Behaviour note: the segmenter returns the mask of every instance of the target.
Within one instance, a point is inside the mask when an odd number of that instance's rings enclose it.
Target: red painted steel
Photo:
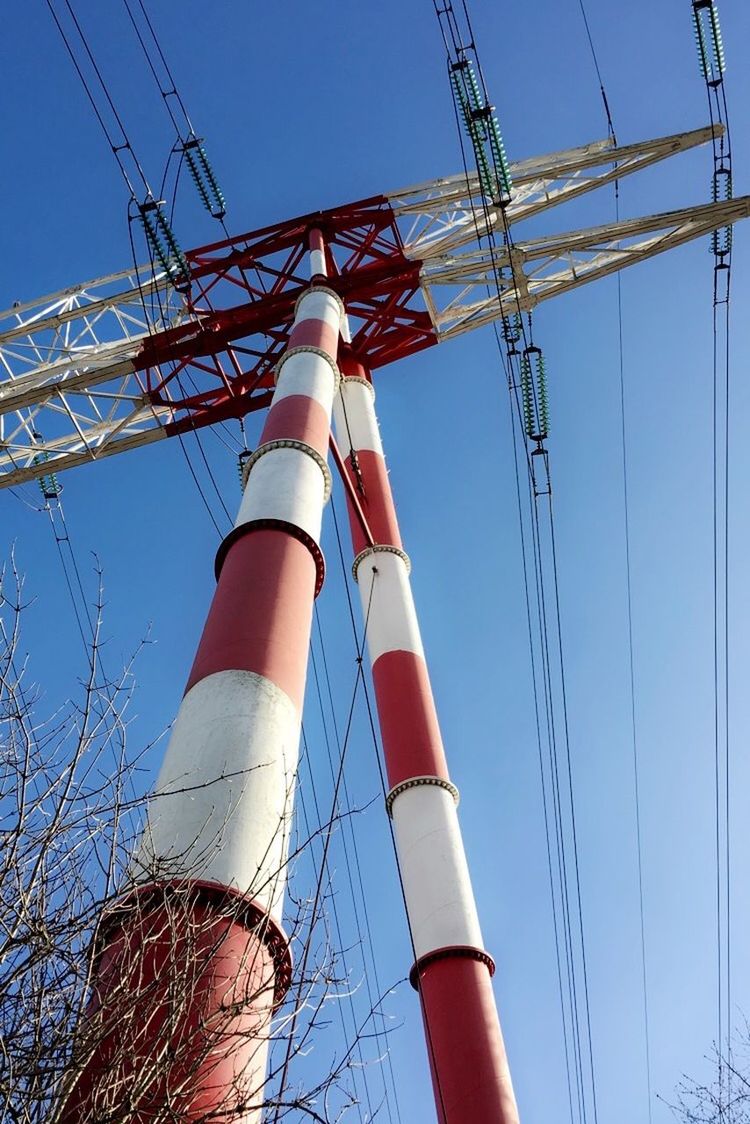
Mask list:
[[[429,314],[422,305],[419,280],[421,263],[405,257],[394,213],[386,197],[377,196],[337,208],[316,212],[188,252],[190,283],[186,297],[193,321],[148,336],[134,362],[148,397],[155,406],[171,406],[174,419],[164,427],[170,435],[186,432],[268,407],[272,396],[274,367],[287,347],[296,301],[310,283],[305,271],[311,239],[316,230],[324,241],[328,276],[325,283],[345,300],[354,330],[353,346],[373,370],[438,342]]]
[[[350,507],[350,523],[352,527],[357,524],[361,534],[361,540],[366,547],[374,545],[374,539],[350,476],[346,463],[340,452],[332,431],[329,437],[329,446],[347,496],[347,501]]]
[[[427,667],[422,657],[412,652],[404,651],[390,651],[380,656],[374,664],[372,670],[388,779],[391,788],[413,776],[434,776],[449,780],[447,765]]]
[[[78,1047],[85,1050],[89,1036],[92,1044],[81,1073],[65,1103],[60,1124],[126,1119],[135,1124],[151,1124],[165,1114],[190,1124],[210,1119],[222,1124],[242,1117],[248,1107],[262,1103],[265,1069],[265,1044],[273,1011],[285,994],[291,970],[286,935],[257,908],[238,894],[196,881],[144,887],[124,900],[113,913],[103,918],[90,998],[78,1032]]]
[[[306,395],[299,394],[287,396],[278,401],[269,411],[260,440],[261,444],[285,437],[291,432],[297,433],[297,439],[312,447],[325,457],[328,449],[330,429],[329,419],[323,407],[315,400]]]
[[[439,1124],[517,1124],[518,1118],[489,970],[485,963],[470,956],[447,956],[433,961],[419,974],[418,987],[428,1038],[431,1068]]]
[[[329,353],[335,354],[339,337],[323,322],[310,319],[302,322],[293,328],[289,337],[288,345],[289,349],[300,347],[317,346]]]
[[[366,509],[368,522],[375,542],[382,544],[389,544],[401,549],[402,543],[384,460],[380,454],[369,450],[360,450],[355,452],[354,462],[351,453],[344,459],[356,493]],[[367,544],[359,526],[350,518],[355,557]]]
[[[305,545],[283,530],[256,530],[237,538],[226,555],[186,689],[186,693],[195,683],[215,672],[232,669],[252,671],[269,679],[282,689],[302,711],[308,649],[297,643],[297,637],[309,632],[316,581],[315,561]]]

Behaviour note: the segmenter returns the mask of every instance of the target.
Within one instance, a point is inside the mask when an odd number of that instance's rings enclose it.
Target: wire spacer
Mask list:
[[[442,959],[455,958],[462,958],[471,959],[484,964],[488,969],[491,978],[494,974],[496,968],[494,959],[485,950],[472,946],[459,946],[451,946],[435,949],[418,958],[410,970],[409,979],[412,987],[419,992],[419,975],[431,964]]]
[[[411,571],[411,562],[409,556],[401,549],[391,545],[376,544],[362,550],[355,558],[352,567],[352,573],[355,581],[358,581],[357,574],[360,563],[368,556],[375,553],[388,553],[395,554],[403,560],[406,566],[408,575]]]
[[[331,288],[327,286],[312,284],[302,292],[295,301],[294,310],[295,321],[299,305],[304,298],[309,295],[317,292],[324,293],[332,297],[338,305],[340,316],[343,318],[346,314],[346,310],[342,298]]]
[[[455,805],[459,805],[459,789],[448,780],[437,776],[429,775],[422,775],[409,778],[395,785],[387,794],[385,800],[388,815],[392,818],[392,808],[397,797],[403,792],[412,788],[424,785],[439,787],[449,792],[453,798]]]
[[[299,345],[285,351],[274,369],[274,380],[278,384],[279,375],[284,364],[288,359],[297,354],[306,352],[314,354],[326,360],[331,367],[334,375],[334,394],[338,391],[342,378],[340,370],[337,364],[330,354],[323,350],[311,345]]]
[[[280,449],[291,449],[302,452],[311,457],[321,470],[324,478],[324,504],[328,501],[331,493],[332,481],[330,470],[324,457],[310,445],[292,438],[282,438],[267,442],[257,448],[246,460],[242,470],[243,491],[247,485],[250,472],[259,459],[267,453]]]

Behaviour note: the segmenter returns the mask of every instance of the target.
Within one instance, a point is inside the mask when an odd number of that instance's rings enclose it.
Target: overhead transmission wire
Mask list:
[[[516,313],[510,314],[503,309],[503,290],[491,205],[502,222],[503,246],[512,251],[513,242],[506,211],[513,185],[502,145],[487,124],[483,132],[475,126],[477,121],[496,121],[488,96],[467,6],[462,0],[462,22],[450,0],[433,0],[445,45],[457,117],[462,117],[476,158],[482,200],[481,207],[492,266],[492,277],[502,318],[505,356],[496,330],[496,340],[508,380],[512,406],[511,423],[519,426],[523,439],[529,488],[532,551],[535,567],[536,614],[541,634],[539,653],[531,649],[532,666],[540,658],[545,696],[548,750],[553,789],[560,906],[567,969],[570,1030],[580,1120],[587,1121],[589,1101],[595,1123],[597,1119],[596,1086],[571,757],[557,562],[548,452],[544,444],[547,436],[547,399],[543,357],[533,341],[531,314],[524,320],[517,287],[515,291]],[[558,720],[554,693],[561,699],[568,824],[566,832],[562,819],[556,727]],[[548,581],[552,586],[554,644],[558,689],[553,691],[550,633],[543,592]],[[545,496],[550,578],[544,564],[539,516],[539,498]],[[455,80],[456,72],[471,67],[472,57],[478,69],[473,91]],[[565,1045],[571,1119],[574,1113],[569,1051]],[[545,805],[545,816],[550,874],[552,879],[552,849]],[[471,209],[475,210],[462,138],[462,149]],[[574,903],[571,911],[568,885],[569,865],[572,871]],[[538,481],[534,460],[542,460],[542,479]],[[572,862],[566,858],[567,834],[572,845]],[[577,975],[581,975],[583,995],[579,1004]],[[555,925],[557,956],[560,964],[559,933]],[[522,337],[525,345],[521,354],[514,345]],[[538,681],[535,673],[531,676],[536,696]],[[584,1075],[584,1041],[586,1045],[587,1071]],[[553,919],[555,912],[555,893],[552,897]],[[571,912],[575,919],[575,946]],[[563,1027],[567,1018],[563,1002]],[[521,535],[526,534],[521,517]]]
[[[616,273],[617,334],[621,454],[626,582],[626,604],[630,716],[635,824],[642,996],[642,1006],[647,1106],[647,1118],[650,1124],[653,1118],[653,1107],[650,1016],[648,989],[648,963],[645,919],[644,868],[641,803],[641,774],[636,705],[635,657],[631,553],[631,525],[629,495],[629,473],[624,351],[622,276],[619,269]],[[608,137],[615,149],[617,146],[617,137],[609,99],[584,0],[578,0],[586,37],[599,88],[607,125]],[[620,222],[620,181],[617,177],[614,182],[615,221]]]
[[[366,994],[373,1016],[374,1037],[380,1055],[386,1057],[391,1086],[389,1092],[384,1073],[383,1081],[388,1118],[393,1120],[390,1101],[393,1096],[393,1108],[397,1121],[402,1121],[390,1050],[384,1047],[383,1040],[386,1033],[385,1018],[376,1008],[369,976],[371,968],[377,997],[383,994],[374,949],[374,944],[362,873],[359,846],[352,816],[353,808],[345,773],[341,781],[344,802],[343,833],[349,828],[349,841],[343,843],[342,850],[351,899],[358,942],[363,950],[364,982]],[[331,678],[321,617],[316,603],[314,616],[322,664],[323,676],[336,746],[341,753],[341,738],[336,716]],[[334,777],[334,763],[323,705],[318,664],[313,647],[311,647],[311,660],[323,727],[328,760],[332,781]],[[362,656],[356,631],[354,637],[358,660]],[[356,887],[360,891],[358,902],[352,867],[356,873]],[[364,954],[369,951],[369,966]]]
[[[341,779],[342,798],[337,801],[333,817],[342,824],[342,835],[349,826],[349,839],[342,844],[345,871],[356,929],[357,941],[363,953],[363,976],[369,1008],[368,1016],[373,1022],[373,1035],[381,1058],[386,1056],[391,1088],[383,1071],[383,1103],[389,1120],[400,1124],[401,1116],[390,1051],[382,1044],[386,1033],[383,1014],[378,1009],[385,993],[381,988],[374,952],[374,943],[366,903],[357,841],[353,820],[356,810],[352,805],[344,772]],[[337,778],[322,685],[325,680],[328,706],[340,761],[343,748],[337,724],[322,623],[316,605],[315,616],[318,644],[323,663],[323,677],[319,672],[314,641],[311,637],[310,652],[314,685],[332,782],[335,786]],[[360,1073],[365,1087],[365,1101],[372,1120],[375,1116],[368,1076],[369,1066],[364,1057],[353,991],[347,995],[353,1035],[352,1044],[358,1056]],[[302,725],[304,755],[319,826],[327,833],[331,823],[323,825],[306,724]],[[346,979],[350,979],[350,971],[336,895],[331,893],[330,904],[339,951]],[[364,924],[361,918],[349,852],[350,845],[357,874]],[[330,855],[325,853],[320,861],[327,870],[328,887],[332,890],[334,876],[330,870]],[[374,999],[369,977],[366,950],[373,970],[376,994]],[[343,1004],[338,1004],[345,1040],[350,1036],[343,1014]],[[306,824],[310,821],[304,806],[304,788],[299,788]],[[355,633],[355,646],[357,662],[361,660],[359,641]],[[355,1091],[357,1082],[355,1066],[353,1073]],[[313,837],[308,827],[308,839]]]
[[[717,969],[716,1005],[720,1124],[732,1120],[732,1072],[731,813],[730,666],[729,630],[730,608],[729,553],[730,539],[730,402],[732,226],[728,225],[710,236],[713,259],[712,334],[713,586],[714,797],[714,823]],[[733,192],[732,145],[725,81],[726,62],[717,6],[713,0],[692,0],[692,16],[701,74],[704,79],[711,126],[720,128],[720,135],[714,135],[712,145],[713,162],[712,193],[714,202],[730,200]]]
[[[360,654],[360,660],[366,644],[367,626],[377,581],[378,573],[374,570],[365,622],[364,633],[360,641],[349,584],[349,574],[344,555],[342,539],[335,501],[332,496],[331,505],[339,560],[346,597],[349,619],[355,646]],[[388,788],[381,749],[379,742],[367,675],[363,672],[361,680],[363,696],[365,701],[370,738],[377,767],[383,801],[387,809]],[[401,867],[392,818],[388,813],[387,820],[392,852],[394,859],[407,928],[413,963],[417,963],[417,951],[409,916],[404,879]],[[433,1062],[435,1055],[429,1018],[426,1006],[422,1001],[423,1020],[434,1085],[442,1116],[446,1117],[446,1109],[438,1067]],[[416,988],[421,1000],[422,988],[420,975],[417,971],[415,981]]]
[[[177,191],[181,167],[187,166],[204,208],[220,223],[226,237],[231,238],[225,222],[226,201],[207,156],[203,139],[197,135],[188,109],[155,27],[143,0],[136,0],[142,22],[136,17],[134,0],[123,0],[124,6],[149,69],[171,122],[176,138],[165,167],[160,196],[164,195],[172,158],[179,154],[179,163],[175,180],[169,216],[169,225],[174,226]],[[244,421],[241,417],[238,421],[241,437],[239,442],[225,421],[215,424],[213,428],[217,438],[236,456],[239,450],[241,458],[249,453]],[[207,471],[219,501],[231,523],[231,517],[215,484],[210,468],[206,462]],[[192,430],[202,459],[207,462],[197,427],[193,425]],[[255,265],[254,270],[261,290],[266,290],[261,271]],[[188,369],[184,374],[194,390],[199,390]],[[186,447],[181,438],[182,451],[193,474]],[[219,430],[227,434],[231,445],[220,436]],[[176,380],[184,396],[180,376]],[[239,270],[245,278],[245,266]]]
[[[340,794],[343,781],[345,763],[350,742],[356,704],[363,673],[362,647],[358,646],[356,663],[357,667],[335,776],[329,815],[323,827],[323,847],[314,891],[308,928],[309,935],[304,944],[298,974],[297,993],[291,1016],[279,1085],[279,1093],[272,1123],[276,1124],[283,1106],[283,1093],[286,1086],[301,1003],[306,971],[312,944],[312,935],[323,900],[323,884],[327,869],[328,857],[333,836],[333,826],[338,814]],[[372,599],[372,591],[366,615],[365,636],[369,622],[369,610]]]
[[[51,0],[45,0],[97,120],[114,155],[129,193],[128,220],[133,263],[136,268],[138,259],[132,234],[133,210],[134,206],[145,230],[151,266],[155,268],[157,258],[171,282],[185,279],[187,264],[172,231],[171,223],[161,211],[162,202],[154,200],[149,182],[86,34],[69,0],[63,2],[92,71],[119,136],[106,121],[104,108],[94,91],[94,84],[88,80],[74,44],[74,37],[68,33]],[[184,115],[193,139],[194,135],[188,114],[142,0],[137,0],[171,82],[171,89]],[[219,537],[223,534],[180,434],[179,440],[190,474]],[[209,478],[227,518],[231,519],[199,439],[197,444]],[[158,79],[141,33],[135,21],[129,0],[123,0],[154,76]],[[149,315],[142,287],[138,276],[139,292],[149,333],[153,331],[153,313]],[[179,135],[179,130],[169,100],[166,96],[164,100]],[[165,323],[164,310],[160,295],[156,294],[161,316]],[[123,155],[128,153],[133,166],[129,169]],[[223,205],[223,196],[217,186],[216,199],[220,196]],[[143,194],[136,191],[136,183],[140,184]],[[177,179],[173,190],[176,198]]]

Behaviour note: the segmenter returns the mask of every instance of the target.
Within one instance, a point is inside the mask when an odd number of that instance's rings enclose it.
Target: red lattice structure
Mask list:
[[[297,300],[309,283],[309,239],[311,230],[320,230],[326,246],[327,283],[345,302],[352,327],[351,352],[372,370],[437,343],[436,332],[419,295],[421,261],[406,258],[392,206],[384,196],[376,196],[357,203],[314,213],[190,251],[186,256],[190,267],[190,284],[186,297],[193,319],[183,324],[154,334],[145,340],[134,365],[142,374],[149,399],[156,408],[167,405],[178,418],[164,426],[168,434],[184,432],[263,409],[270,404],[274,382],[274,368],[286,347]],[[185,394],[181,375],[189,369],[197,390]]]

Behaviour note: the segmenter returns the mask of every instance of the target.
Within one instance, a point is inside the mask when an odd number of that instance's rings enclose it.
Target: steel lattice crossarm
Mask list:
[[[721,124],[617,148],[610,138],[569,150],[527,159],[510,165],[513,188],[512,200],[502,209],[496,205],[487,205],[482,193],[478,173],[461,174],[392,193],[387,197],[400,219],[409,219],[401,226],[407,255],[422,260],[436,257],[477,240],[491,229],[502,234],[506,222],[510,225],[683,152],[708,143],[725,131]]]
[[[498,250],[487,245],[490,227],[499,234],[544,210],[712,139],[719,126],[621,147],[605,141],[512,164],[513,197],[503,212],[482,202],[477,177],[455,176],[284,222],[186,253],[190,282],[178,291],[165,274],[145,268],[115,274],[0,313],[0,486],[7,486],[267,407],[272,395],[275,365],[285,348],[297,299],[310,280],[306,264],[310,229],[320,229],[325,241],[327,282],[345,301],[352,328],[351,349],[371,370],[642,260],[749,216],[750,197],[525,241],[514,238],[510,251],[497,236]]]

